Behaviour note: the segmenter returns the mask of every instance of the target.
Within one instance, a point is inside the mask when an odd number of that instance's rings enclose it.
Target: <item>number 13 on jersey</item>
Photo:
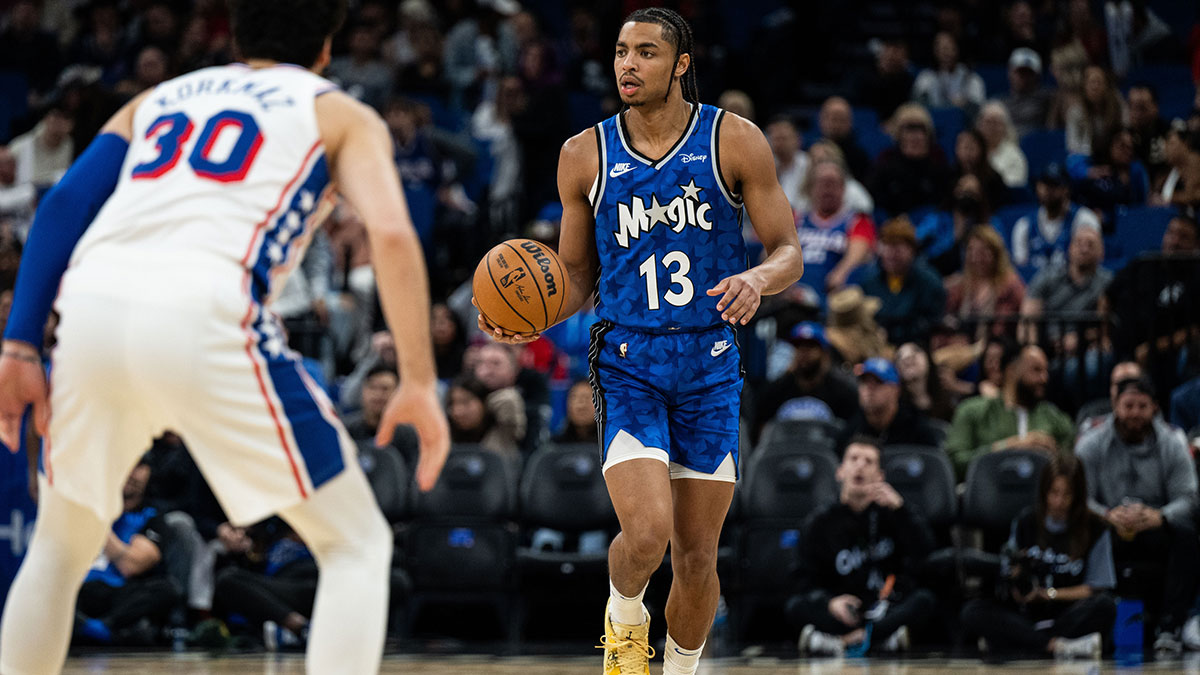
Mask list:
[[[694,285],[688,277],[691,267],[690,259],[683,251],[671,251],[662,256],[661,263],[669,275],[667,291],[661,297],[672,305],[678,307],[686,306],[694,298]],[[639,276],[645,277],[648,309],[653,311],[660,308],[660,299],[658,280],[658,262],[657,255],[653,254],[639,265]]]

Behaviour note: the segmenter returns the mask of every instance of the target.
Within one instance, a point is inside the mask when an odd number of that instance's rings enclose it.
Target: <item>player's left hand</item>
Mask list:
[[[754,315],[761,303],[762,290],[767,283],[760,273],[752,269],[723,279],[714,287],[706,292],[708,296],[723,295],[717,304],[718,311],[722,312],[722,320],[735,325],[739,323],[745,326]]]
[[[28,405],[33,405],[33,419],[38,435],[45,436],[48,431],[50,412],[45,373],[39,353],[33,346],[23,342],[6,340],[0,350],[0,439],[14,454],[20,449],[21,420]]]

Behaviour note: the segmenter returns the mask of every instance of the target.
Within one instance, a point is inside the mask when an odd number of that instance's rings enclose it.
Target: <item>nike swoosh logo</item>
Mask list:
[[[634,170],[634,167],[630,165],[618,165],[613,167],[610,171],[609,176],[614,178]]]
[[[714,357],[718,356],[728,350],[731,344],[727,342],[723,344],[714,345],[709,354]]]

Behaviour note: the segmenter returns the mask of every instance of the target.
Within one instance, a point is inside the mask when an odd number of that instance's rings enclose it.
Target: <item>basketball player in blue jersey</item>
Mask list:
[[[269,300],[304,252],[336,189],[359,212],[368,232],[382,308],[396,339],[400,386],[385,409],[376,443],[389,443],[396,424],[410,420],[422,441],[416,479],[423,491],[433,487],[449,449],[447,425],[438,400],[431,344],[426,268],[391,155],[391,140],[380,116],[316,74],[329,62],[331,37],[345,14],[345,0],[235,0],[231,5],[234,40],[246,62],[204,69],[162,83],[122,107],[39,206],[24,253],[0,355],[0,440],[15,448],[22,415],[29,404],[43,442],[37,521],[29,549],[6,602],[0,636],[0,674],[43,675],[61,672],[70,639],[76,593],[100,550],[114,562],[134,553],[102,546],[121,507],[122,483],[144,449],[165,429],[178,430],[233,524],[244,527],[277,512],[303,538],[320,569],[307,648],[308,673],[377,674],[386,630],[393,538],[358,461],[355,446],[323,393],[308,377],[297,354],[287,349]],[[48,393],[40,353],[43,329],[52,303],[61,315]]]
[[[649,616],[641,602],[650,576],[658,568],[670,542],[674,577],[665,611],[668,626],[663,675],[694,674],[718,603],[717,542],[737,478],[739,404],[742,380],[735,328],[751,320],[763,295],[780,292],[801,278],[803,263],[790,208],[776,177],[772,155],[763,134],[751,122],[699,102],[692,61],[692,34],[686,22],[672,10],[653,8],[634,11],[623,24],[615,48],[614,69],[624,111],[565,142],[560,158],[558,181],[564,211],[559,253],[573,283],[562,314],[569,317],[595,292],[599,321],[593,328],[590,355],[594,404],[601,429],[604,476],[622,528],[609,549],[610,593],[603,640],[605,675],[647,675],[653,651],[648,642]],[[748,270],[741,230],[742,209],[746,209],[768,255],[762,263]],[[518,343],[537,338],[500,331],[480,317],[480,326],[497,340]]]

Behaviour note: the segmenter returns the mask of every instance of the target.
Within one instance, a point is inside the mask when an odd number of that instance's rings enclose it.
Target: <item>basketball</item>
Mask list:
[[[569,278],[555,252],[545,245],[531,239],[513,239],[498,244],[485,255],[478,265],[473,278],[473,290],[476,303],[482,315],[493,325],[513,333],[528,333],[539,332],[554,324],[558,320],[569,289]]]

